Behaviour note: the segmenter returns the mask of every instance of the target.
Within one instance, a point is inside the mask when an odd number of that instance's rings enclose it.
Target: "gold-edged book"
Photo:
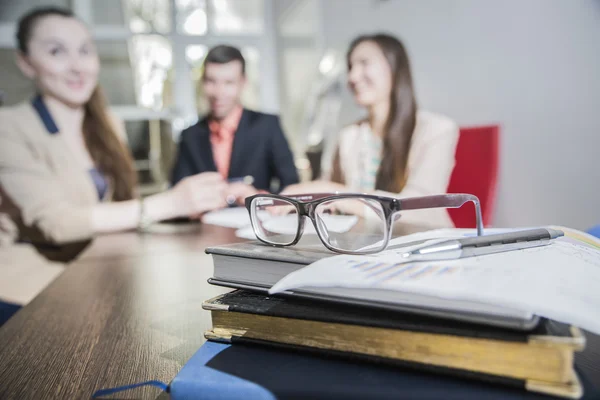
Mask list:
[[[459,373],[516,382],[527,390],[570,398],[580,398],[583,390],[574,370],[574,352],[583,350],[586,339],[578,328],[543,320],[532,331],[524,332],[387,311],[379,309],[266,296],[256,293],[239,290],[205,301],[203,308],[211,311],[213,328],[204,335],[209,340],[231,343],[238,341],[250,340],[334,353],[359,355],[385,362],[432,367]]]

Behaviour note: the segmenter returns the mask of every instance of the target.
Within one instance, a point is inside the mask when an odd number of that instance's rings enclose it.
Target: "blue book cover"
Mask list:
[[[225,350],[229,349],[231,345],[207,341],[190,359],[170,384],[170,394],[172,400],[212,399],[217,400],[241,399],[272,400],[277,398],[269,390],[256,383],[250,381],[208,366],[213,359]]]
[[[225,344],[208,341],[194,355],[170,384],[171,400],[203,399],[208,400],[251,399],[261,400],[282,399],[363,399],[367,398],[388,399],[457,399],[474,398],[488,400],[514,399],[521,400],[547,400],[555,397],[529,392],[523,388],[459,378],[405,368],[340,358],[336,356],[321,355],[270,346],[239,344]],[[594,391],[584,382],[586,389],[584,399],[598,398],[598,392]]]

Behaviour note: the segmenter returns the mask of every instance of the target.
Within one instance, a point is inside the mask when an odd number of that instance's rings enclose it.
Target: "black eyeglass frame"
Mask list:
[[[327,193],[316,193],[314,194],[303,194],[287,196],[272,194],[256,194],[245,199],[245,206],[248,212],[255,235],[262,242],[271,246],[284,247],[296,245],[302,236],[306,217],[311,220],[321,242],[331,251],[344,254],[371,254],[385,250],[391,237],[394,216],[401,211],[422,209],[441,208],[459,208],[468,202],[472,202],[475,207],[477,236],[483,236],[483,226],[479,199],[475,196],[470,194],[445,194],[406,198],[399,198],[357,193],[341,193],[337,194]],[[330,245],[324,237],[320,227],[315,218],[315,211],[318,205],[330,201],[344,199],[363,199],[376,201],[381,204],[385,219],[384,241],[380,248],[371,249],[360,251],[351,251],[336,248]],[[253,200],[257,198],[266,198],[283,201],[294,206],[298,216],[298,225],[295,237],[291,242],[283,244],[270,242],[260,237],[252,206]]]

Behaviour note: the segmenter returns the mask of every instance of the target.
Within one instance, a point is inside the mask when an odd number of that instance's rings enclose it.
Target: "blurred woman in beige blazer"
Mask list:
[[[394,37],[384,34],[360,36],[353,41],[347,54],[348,72],[348,85],[357,104],[367,109],[368,117],[341,130],[331,162],[324,161],[324,171],[320,180],[290,186],[281,194],[339,192],[351,192],[374,193],[386,196],[401,197],[411,197],[445,193],[455,164],[455,154],[459,131],[457,124],[447,117],[417,108],[408,56],[402,43]],[[404,212],[395,228],[404,233],[437,228],[454,227],[446,209],[429,209]]]
[[[18,233],[17,228],[9,217],[5,214],[0,213],[0,326],[6,321],[22,306],[27,304],[62,272],[64,268],[62,264],[50,262],[43,257],[30,245],[15,242]],[[0,198],[0,205],[3,199]]]
[[[0,108],[0,185],[5,202],[0,207],[12,217],[19,227],[21,239],[33,242],[48,242],[60,244],[87,240],[97,234],[145,226],[153,221],[186,216],[193,216],[212,209],[225,206],[227,185],[217,173],[206,173],[186,178],[172,189],[140,200],[136,194],[136,174],[129,150],[122,140],[125,136],[123,125],[110,114],[98,85],[99,59],[89,29],[69,11],[55,8],[40,8],[28,13],[19,21],[17,34],[18,46],[17,63],[24,75],[35,82],[39,94],[34,99],[12,107]]]

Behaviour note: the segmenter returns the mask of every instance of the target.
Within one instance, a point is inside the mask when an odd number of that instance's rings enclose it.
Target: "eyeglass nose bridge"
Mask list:
[[[310,218],[314,215],[315,207],[315,205],[311,203],[298,203],[298,211],[301,217],[302,216],[307,216]]]
[[[304,223],[308,218],[311,222],[316,230],[318,235],[323,242],[328,241],[329,238],[326,227],[322,227],[322,221],[319,221],[316,212],[316,208],[319,204],[309,203],[299,203],[298,206],[299,217],[301,221],[302,227],[302,232],[304,227]]]

